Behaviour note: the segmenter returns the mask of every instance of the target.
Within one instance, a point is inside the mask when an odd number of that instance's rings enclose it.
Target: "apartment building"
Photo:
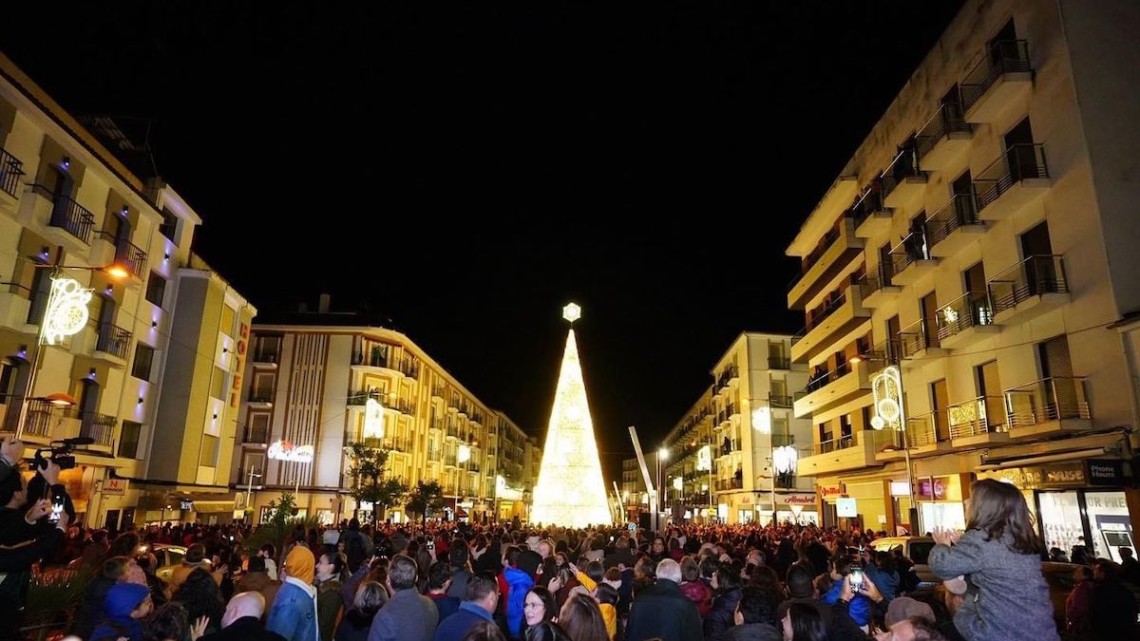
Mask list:
[[[803,263],[788,293],[788,307],[805,312],[806,326],[793,340],[791,358],[811,370],[808,385],[795,393],[794,416],[812,420],[812,452],[800,460],[800,473],[816,476],[826,522],[835,523],[853,498],[859,526],[887,530],[964,526],[964,503],[973,479],[999,477],[1023,489],[1048,545],[1069,549],[1082,534],[1100,556],[1119,558],[1114,549],[1136,529],[1140,503],[1128,472],[1136,437],[1135,373],[1114,323],[1140,308],[1135,202],[1140,193],[1131,165],[1140,103],[1126,88],[1136,85],[1140,8],[1133,4],[1030,0],[970,0],[953,21],[818,203],[786,251]],[[872,382],[888,364],[901,368],[905,430],[873,430]]]
[[[76,466],[62,474],[81,522],[90,527],[120,528],[147,520],[200,518],[193,499],[202,499],[201,510],[230,515],[228,455],[219,445],[232,438],[237,412],[229,393],[241,358],[234,351],[256,310],[190,251],[195,230],[203,221],[184,199],[160,178],[141,177],[101,141],[116,128],[109,119],[82,122],[59,105],[8,59],[0,55],[0,413],[5,431],[18,432],[27,445],[26,457],[60,439],[82,437],[92,441],[76,449]],[[71,298],[55,298],[74,313],[63,318],[47,309],[54,279],[72,279]],[[110,266],[124,267],[125,277],[112,276]],[[39,342],[52,329],[51,344]]]
[[[296,493],[299,512],[332,523],[348,517],[371,518],[370,506],[359,506],[347,493],[356,484],[345,448],[356,442],[389,450],[385,478],[397,478],[410,488],[420,481],[438,481],[448,502],[447,516],[472,519],[526,517],[527,505],[538,472],[533,460],[537,443],[507,417],[481,401],[405,335],[371,322],[365,315],[330,311],[330,298],[324,295],[316,312],[299,311],[260,321],[252,327],[249,355],[242,384],[241,435],[234,447],[231,481],[234,490],[248,489],[255,520],[264,520],[269,514],[268,504],[286,491]],[[402,506],[394,506],[384,517],[399,521],[407,517]]]
[[[712,371],[713,383],[666,436],[662,493],[672,515],[705,522],[738,523],[770,523],[774,513],[778,521],[818,522],[818,509],[812,481],[797,471],[799,449],[811,440],[811,421],[792,415],[793,392],[807,384],[807,366],[791,362],[791,336],[743,332],[717,361]]]

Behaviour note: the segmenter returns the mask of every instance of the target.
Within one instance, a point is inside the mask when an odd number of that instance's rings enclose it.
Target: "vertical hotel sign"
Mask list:
[[[234,361],[234,375],[233,373],[230,395],[230,404],[232,408],[238,408],[240,403],[240,397],[250,329],[249,324],[244,321],[240,321],[238,342],[236,344],[236,355]]]

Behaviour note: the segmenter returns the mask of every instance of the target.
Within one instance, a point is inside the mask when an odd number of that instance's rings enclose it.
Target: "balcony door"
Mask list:
[[[1001,432],[1006,420],[1006,412],[1000,379],[997,360],[992,360],[976,367],[976,374],[977,388],[982,400],[984,410],[985,428],[988,432]]]
[[[1044,381],[1043,390],[1045,406],[1045,416],[1049,421],[1071,413],[1078,404],[1076,389],[1072,379],[1073,371],[1069,347],[1066,335],[1060,335],[1037,344],[1039,366]]]
[[[935,348],[940,346],[940,341],[937,330],[937,315],[938,309],[936,296],[936,292],[932,292],[922,297],[920,304],[920,310],[922,321],[922,330],[925,341],[925,348]]]
[[[1043,221],[1019,236],[1022,255],[1025,260],[1025,293],[1030,296],[1056,290],[1057,279],[1053,261],[1051,257],[1053,253],[1050,236],[1046,221]],[[1017,297],[1018,302],[1025,299]]]
[[[901,331],[900,319],[897,314],[886,320],[886,347],[885,352],[888,363],[897,363],[901,357],[901,343],[899,335]]]
[[[961,224],[972,223],[977,220],[971,171],[967,170],[952,182],[952,196],[956,217]]]
[[[979,261],[963,272],[963,279],[966,297],[969,304],[969,311],[973,325],[989,325],[992,321],[992,311],[988,298],[988,293],[983,262]]]
[[[68,217],[69,202],[74,190],[74,180],[68,172],[59,167],[52,167],[52,171],[45,174],[46,178],[51,184],[47,185],[51,195],[53,206],[50,225],[65,228]]]
[[[1034,140],[1029,118],[1026,117],[1005,134],[1004,139],[1008,165],[1010,173],[1011,183],[1017,183],[1024,179],[1041,177],[1036,158],[1037,154],[1033,146]]]
[[[947,413],[947,409],[949,405],[949,400],[946,379],[940,379],[930,384],[931,394],[931,400],[933,412],[933,424],[936,440],[939,442],[944,442],[949,440],[949,427]]]

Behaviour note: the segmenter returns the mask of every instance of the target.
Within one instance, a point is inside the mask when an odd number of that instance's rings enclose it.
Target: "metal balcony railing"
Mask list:
[[[731,479],[718,479],[716,482],[716,487],[717,491],[726,491],[738,489],[742,489],[743,485],[743,479],[729,478]]]
[[[886,428],[881,430],[872,430],[872,442],[876,452],[903,451],[902,438],[902,432],[895,429]]]
[[[789,357],[783,356],[768,356],[768,368],[776,370],[788,370],[791,366],[791,361]]]
[[[1011,145],[1003,155],[993,162],[974,179],[973,188],[977,207],[980,212],[996,201],[1013,186],[1026,179],[1049,178],[1049,173],[1044,150],[1044,144],[1024,143]]]
[[[901,150],[883,172],[882,177],[883,197],[887,199],[895,189],[908,178],[925,178],[927,174],[919,169],[917,152],[914,147],[910,146]]]
[[[444,465],[453,467],[457,466],[457,454],[446,454],[444,457]]]
[[[939,410],[916,416],[908,417],[907,422],[907,446],[912,447],[920,447],[934,445],[940,442],[945,442],[949,436],[946,421],[946,412]]]
[[[251,389],[248,398],[248,402],[253,403],[272,403],[273,395],[272,391],[266,390]]]
[[[94,412],[83,412],[79,414],[80,428],[79,436],[93,438],[94,444],[107,446],[112,444],[114,428],[118,421],[117,417]]]
[[[253,351],[252,362],[269,363],[277,363],[279,359],[280,349],[280,343],[276,342],[271,344],[262,345]]]
[[[891,264],[889,270],[891,276],[898,275],[917,261],[931,259],[929,239],[928,225],[924,224],[916,228],[899,243],[891,249],[890,254]]]
[[[782,408],[791,408],[793,405],[793,397],[789,395],[768,395],[769,403],[771,407]]]
[[[842,437],[825,440],[813,446],[813,454],[818,455],[833,452],[852,447],[854,444],[853,435],[843,435]]]
[[[881,262],[875,273],[868,273],[863,275],[856,283],[860,290],[861,299],[865,301],[873,294],[887,286],[891,286],[892,266],[891,262]]]
[[[860,356],[868,363],[868,373],[875,373],[889,365],[894,364],[898,365],[903,355],[902,341],[898,338],[892,338],[877,344],[872,347],[870,351]]]
[[[813,377],[809,379],[807,386],[803,391],[804,395],[809,394],[822,389],[833,382],[843,377],[851,372],[851,362],[845,361],[833,369],[825,372],[817,372]]]
[[[139,277],[145,273],[147,258],[147,252],[140,247],[131,243],[126,243],[116,249],[116,261],[126,267],[132,275]]]
[[[1007,73],[1026,72],[1032,71],[1029,59],[1027,40],[1005,40],[992,43],[988,54],[966,77],[961,86],[961,93],[963,105],[963,112],[968,112],[1001,76]]]
[[[1011,268],[997,275],[988,282],[987,286],[994,313],[998,314],[1014,307],[1031,297],[1052,293],[1069,293],[1062,255],[1034,255],[1025,259]]]
[[[808,313],[808,322],[804,329],[804,335],[819,325],[845,304],[847,297],[847,290],[844,289],[838,292],[833,292],[825,302],[815,309]]]
[[[931,248],[936,246],[961,227],[982,224],[978,217],[973,193],[967,194],[957,194],[943,207],[932,215],[927,222],[928,240]]]
[[[1019,428],[1031,426],[1046,422],[1067,419],[1091,419],[1091,412],[1086,389],[1086,379],[1082,377],[1050,377],[1025,385],[1005,390],[1004,394],[1007,411],[1008,424],[1010,428]]]
[[[980,396],[976,398],[949,406],[948,413],[950,436],[954,439],[1008,431],[1005,421],[1006,413],[1003,396]]]
[[[994,309],[988,294],[983,294],[968,293],[936,311],[939,341],[944,340],[972,327],[989,325],[993,324]]]
[[[781,447],[795,444],[795,436],[792,434],[771,434],[771,447]]]
[[[438,448],[427,449],[426,456],[427,460],[432,461],[439,461],[441,456],[441,450]]]
[[[944,138],[951,133],[961,132],[969,133],[971,128],[964,118],[964,113],[961,105],[954,102],[942,104],[938,111],[920,129],[916,135],[916,152],[920,160],[927,154]]]
[[[940,345],[937,332],[932,330],[925,319],[921,319],[900,331],[898,336],[901,349],[901,358],[909,358],[921,351],[931,348],[936,348]]]
[[[66,196],[55,197],[49,225],[63,229],[84,243],[90,244],[92,232],[95,224],[95,217],[91,212],[80,205],[73,198]]]
[[[132,333],[111,323],[104,323],[99,326],[98,339],[96,343],[96,351],[102,352],[125,360],[128,354],[132,337]]]
[[[445,385],[433,385],[432,390],[432,396],[439,398],[444,398],[446,388]]]
[[[0,190],[14,197],[18,197],[19,179],[26,174],[22,169],[22,162],[3,149],[0,149]]]
[[[52,436],[52,414],[56,407],[48,401],[41,399],[28,399],[24,401],[28,404],[23,432],[30,435],[48,437]],[[18,419],[19,407],[17,404],[16,413],[12,415]],[[12,425],[9,429],[15,431],[16,426]]]
[[[885,205],[883,201],[882,184],[880,179],[876,178],[860,195],[852,206],[850,210],[856,228],[872,214],[876,212],[886,211]]]
[[[837,227],[833,227],[821,238],[820,242],[815,249],[802,259],[801,270],[793,279],[789,284],[788,289],[790,292],[795,286],[819,260],[822,256],[839,238],[839,231]]]

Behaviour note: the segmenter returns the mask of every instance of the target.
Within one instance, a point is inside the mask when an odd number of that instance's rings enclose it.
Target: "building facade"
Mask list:
[[[231,438],[238,408],[225,402],[237,370],[236,359],[224,352],[257,311],[190,252],[195,230],[202,220],[173,189],[159,178],[142,179],[105,147],[99,134],[115,126],[105,118],[96,128],[71,116],[8,59],[0,56],[0,359],[0,409],[5,431],[18,432],[27,445],[26,457],[62,438],[91,439],[76,449],[76,466],[62,474],[83,525],[116,529],[147,520],[194,518],[193,506],[177,500],[197,491],[227,495],[228,457],[219,444]],[[65,338],[41,344],[40,337],[61,326],[48,308],[54,278],[75,280],[72,323]],[[109,265],[125,268],[125,278],[112,277]],[[174,412],[170,406],[185,398],[193,400]],[[171,365],[180,368],[176,375],[163,375]]]
[[[1048,545],[1068,550],[1079,535],[1094,543],[1098,556],[1118,558],[1111,548],[1134,532],[1140,507],[1129,470],[1136,422],[1134,375],[1115,322],[1140,308],[1134,207],[1140,191],[1130,160],[1140,102],[1119,88],[1135,85],[1140,8],[1123,3],[1105,6],[1062,0],[971,0],[966,4],[831,185],[786,251],[803,265],[788,294],[788,308],[805,311],[806,327],[795,337],[790,357],[811,370],[808,385],[796,393],[794,414],[813,422],[812,452],[800,460],[800,473],[816,476],[827,522],[849,518],[870,529],[928,531],[937,526],[962,528],[971,481],[990,476],[1015,483],[1024,491]],[[901,370],[902,430],[873,430],[875,388],[888,365]]]
[[[662,490],[674,516],[726,523],[771,522],[774,513],[778,521],[817,522],[818,512],[812,481],[797,472],[799,448],[811,439],[810,421],[792,416],[793,392],[807,383],[806,365],[791,363],[791,336],[743,332],[718,361],[712,372],[714,382],[666,436],[665,477]]]
[[[242,384],[241,437],[236,441],[230,481],[235,491],[247,490],[254,519],[263,520],[271,513],[268,505],[285,491],[296,492],[296,504],[301,513],[329,523],[352,517],[371,519],[371,506],[357,504],[347,493],[356,483],[345,448],[357,442],[389,450],[385,478],[397,479],[410,488],[420,481],[437,481],[443,490],[448,517],[478,519],[526,517],[526,505],[538,471],[533,463],[535,442],[505,415],[486,406],[403,333],[370,324],[365,317],[347,313],[331,313],[326,296],[315,313],[300,312],[252,326],[250,350]],[[407,517],[401,504],[390,508],[384,518],[400,521]],[[287,455],[295,447],[310,452],[304,458]]]

